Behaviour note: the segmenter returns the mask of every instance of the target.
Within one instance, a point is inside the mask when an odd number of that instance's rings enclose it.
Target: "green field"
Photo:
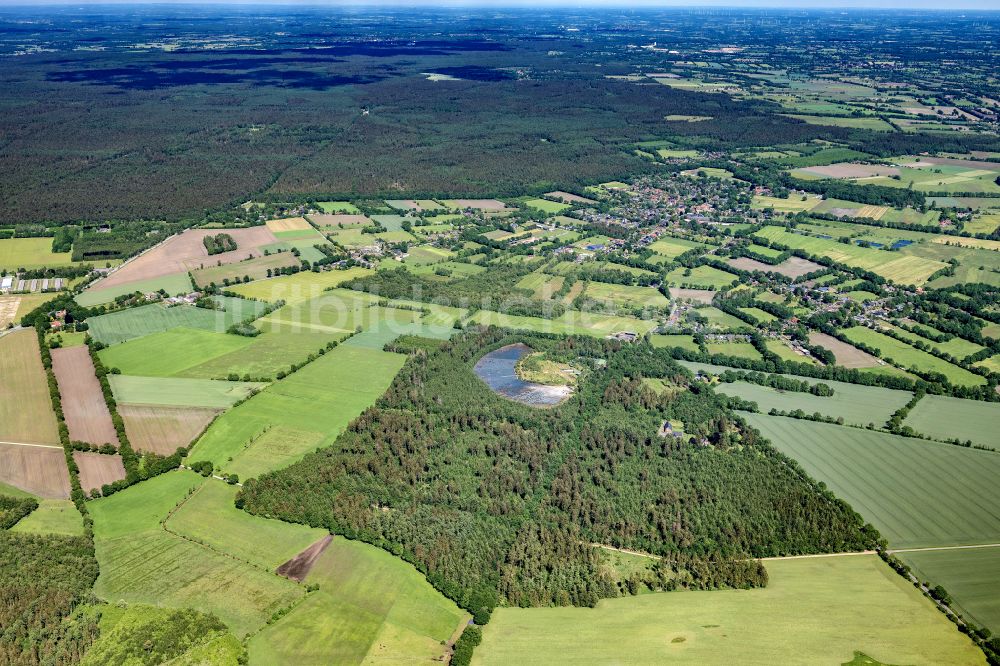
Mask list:
[[[777,560],[766,562],[770,580],[766,589],[658,593],[600,601],[596,608],[497,608],[472,661],[478,666],[563,663],[584,664],[791,664],[806,663],[845,664],[859,651],[885,664],[983,664],[983,654],[916,590],[874,555]]]
[[[776,212],[783,213],[795,213],[807,211],[816,207],[822,201],[818,197],[805,195],[800,195],[790,194],[785,199],[769,196],[755,195],[751,204],[753,209],[760,210],[771,208]]]
[[[937,342],[893,325],[892,330],[900,337],[912,342],[921,342],[928,345],[942,353],[948,354],[959,360],[983,350],[983,346],[955,336],[945,342]],[[927,327],[918,325],[917,330],[924,329],[932,333],[941,333]]]
[[[702,248],[707,247],[703,244],[684,239],[665,236],[662,236],[648,246],[650,250],[671,260],[683,253],[695,248]]]
[[[721,343],[707,342],[706,347],[709,354],[718,354],[735,357],[756,360],[761,360],[762,357],[759,351],[751,344],[747,342],[719,342]]]
[[[653,347],[660,348],[680,347],[688,350],[697,352],[699,348],[697,344],[693,339],[691,335],[677,334],[655,334],[650,337],[650,342]]]
[[[765,347],[784,361],[789,361],[816,365],[816,361],[810,357],[804,356],[796,352],[790,347],[780,340],[774,338],[765,340]]]
[[[72,265],[71,252],[53,253],[52,248],[53,239],[46,237],[36,238],[10,238],[0,239],[0,268],[10,271],[22,268],[28,269],[46,267],[63,266]]]
[[[881,131],[891,131],[894,129],[880,118],[874,117],[825,116],[800,115],[788,114],[791,118],[798,119],[809,124],[862,129],[867,129]]]
[[[234,507],[237,488],[217,480],[209,480],[201,485],[170,517],[164,524],[168,530],[265,569],[274,569],[328,534],[324,530],[253,516]]]
[[[695,312],[706,319],[709,326],[716,328],[727,330],[749,329],[753,327],[746,322],[713,306],[708,306],[695,309]]]
[[[1000,429],[1000,404],[993,402],[985,402],[934,395],[925,395],[910,412],[904,423],[920,433],[940,439],[948,439],[957,438],[962,441],[970,440],[974,443],[989,446],[997,446]]]
[[[604,283],[590,281],[583,292],[585,296],[592,299],[610,301],[626,307],[643,308],[669,308],[670,300],[654,287],[645,287]]]
[[[559,214],[571,208],[572,205],[538,198],[530,199],[523,202],[525,206],[536,209],[549,214]]]
[[[214,283],[219,286],[223,285],[226,279],[233,281],[242,280],[246,275],[252,280],[265,278],[269,270],[300,265],[300,259],[290,252],[281,252],[265,256],[261,256],[235,263],[226,264],[221,266],[214,266],[192,271],[192,275],[196,284],[200,287]],[[323,241],[323,237],[316,237],[317,242]],[[316,236],[316,231],[311,233]],[[302,256],[306,259],[310,258]]]
[[[952,605],[969,620],[981,626],[989,627],[995,634],[1000,628],[1000,546],[981,548],[904,552],[896,555],[913,569],[915,575],[922,580],[931,581],[933,585],[942,585],[949,593],[953,601]]]
[[[810,415],[817,412],[824,416],[835,418],[842,417],[847,424],[867,426],[870,422],[881,428],[895,411],[907,403],[911,396],[910,392],[832,381],[822,381],[835,390],[833,396],[816,396],[809,393],[785,391],[746,382],[721,383],[715,387],[717,392],[756,402],[761,412],[766,413],[771,409],[789,412],[799,409]],[[794,379],[804,379],[814,384],[818,381],[787,375],[782,375]]]
[[[348,281],[371,274],[370,270],[358,267],[354,267],[344,270],[335,270],[316,273],[309,271],[301,272],[293,275],[256,281],[231,288],[230,290],[244,296],[271,302],[283,300],[288,304],[298,303],[322,295],[325,288],[334,287]]]
[[[1000,542],[1000,486],[996,483],[1000,470],[1000,455],[989,452],[855,428],[759,414],[746,414],[747,420],[775,445],[778,450],[797,460],[812,477],[823,482],[877,528],[893,548],[904,548]]]
[[[168,377],[182,374],[186,370],[216,358],[245,348],[255,342],[254,338],[185,327],[178,327],[131,340],[102,350],[98,355],[107,368],[119,368],[123,374],[156,377]]]
[[[214,310],[187,305],[167,307],[156,303],[89,318],[89,332],[95,340],[110,345],[179,327],[193,328],[222,333],[235,323],[255,318],[263,312],[266,304],[246,299],[219,296],[213,298],[224,309]]]
[[[880,350],[882,358],[905,368],[926,372],[936,372],[945,376],[952,384],[967,386],[978,386],[987,383],[985,378],[886,335],[863,326],[855,326],[841,331],[850,341],[864,344],[871,348]]]
[[[738,280],[737,275],[706,265],[702,265],[691,269],[679,267],[666,274],[665,279],[669,284],[680,286],[686,285],[690,287],[712,289],[720,289],[730,286]],[[690,274],[685,274],[690,269]]]
[[[266,454],[273,462],[274,468],[284,467],[321,444],[328,445],[357,416],[383,393],[403,363],[404,356],[347,344],[338,347],[288,377],[273,384],[256,396],[219,417],[194,446],[191,455],[193,460],[212,460],[219,468],[236,470],[245,465],[253,467],[255,474],[262,471],[256,449],[263,447],[252,441],[271,427],[281,426],[303,432],[303,436],[286,443],[283,455]]]
[[[97,282],[94,287],[76,296],[75,300],[81,305],[89,307],[100,304],[109,303],[119,296],[136,292],[149,293],[163,289],[170,296],[189,293],[193,290],[193,285],[187,272],[182,272],[145,280],[137,281],[105,288],[101,288],[101,282]]]
[[[116,401],[120,403],[131,404],[225,408],[244,398],[254,389],[263,388],[266,384],[251,382],[237,382],[203,379],[152,377],[143,377],[124,375],[109,375],[109,381]]]
[[[352,203],[345,201],[322,201],[317,203],[324,213],[360,214],[360,210]]]
[[[195,488],[204,483],[223,483],[205,479],[189,471],[172,471],[88,505],[94,521],[95,544],[101,573],[95,586],[95,594],[110,602],[144,603],[175,608],[189,607],[216,614],[238,638],[262,628],[268,618],[280,609],[288,607],[302,597],[304,589],[294,583],[206,545],[195,543],[170,533],[159,522]],[[302,528],[284,525],[294,532]]]
[[[305,580],[307,584],[319,584],[319,591],[311,594],[303,604],[253,637],[249,642],[250,664],[316,664],[431,663],[446,652],[443,645],[466,621],[469,616],[434,589],[413,566],[382,550],[367,544],[336,537],[321,556]]]
[[[70,500],[52,499],[40,499],[38,508],[26,517],[21,519],[10,531],[15,532],[43,534],[78,535],[84,535],[83,517]],[[0,494],[5,494],[0,488]]]
[[[944,262],[883,250],[865,248],[852,244],[846,244],[830,239],[826,239],[785,231],[782,227],[767,226],[753,233],[756,237],[775,242],[786,247],[805,250],[811,254],[824,256],[836,262],[874,272],[890,280],[904,284],[922,285],[930,275],[946,266]]]
[[[777,317],[768,312],[756,307],[741,307],[743,308],[738,308],[740,311],[749,315],[758,321],[766,324],[777,320]]]

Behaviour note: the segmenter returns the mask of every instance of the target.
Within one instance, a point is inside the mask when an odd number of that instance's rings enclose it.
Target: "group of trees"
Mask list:
[[[525,334],[476,328],[436,349],[414,344],[407,363],[382,399],[360,416],[331,447],[315,452],[290,468],[247,481],[237,500],[249,512],[317,526],[379,545],[415,564],[437,588],[485,621],[495,604],[532,605],[563,604],[592,605],[600,598],[631,590],[637,582],[648,586],[737,587],[763,584],[761,571],[734,562],[762,556],[865,548],[870,539],[854,511],[820,491],[799,469],[731,416],[725,401],[697,382],[673,396],[659,396],[645,387],[640,376],[662,377],[684,388],[690,376],[666,354],[646,344]],[[583,377],[578,394],[556,409],[537,409],[496,396],[470,369],[483,351],[521,340],[559,362],[607,362]],[[591,541],[667,556],[672,568],[661,581],[621,581],[609,575]],[[660,437],[660,425],[669,418],[685,422],[685,438]]]
[[[229,234],[223,232],[218,234],[203,236],[203,243],[209,255],[213,255],[236,250],[237,246],[235,239]]]

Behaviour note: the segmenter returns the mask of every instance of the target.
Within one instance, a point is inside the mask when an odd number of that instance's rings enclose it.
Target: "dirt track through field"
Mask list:
[[[63,448],[59,446],[48,446],[33,444],[5,443],[0,443],[0,481],[45,498],[56,499],[68,499],[70,490],[70,481]]]
[[[51,353],[53,368],[58,384],[64,415],[71,440],[99,445],[110,443],[117,446],[118,438],[86,345],[72,347],[53,349]]]
[[[333,535],[328,535],[311,545],[291,559],[279,566],[276,570],[277,574],[301,583],[306,577],[313,566],[319,557],[332,541]]]

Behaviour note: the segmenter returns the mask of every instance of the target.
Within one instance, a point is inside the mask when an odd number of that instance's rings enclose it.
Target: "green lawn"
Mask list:
[[[293,604],[305,593],[301,586],[206,545],[195,543],[170,533],[162,528],[159,522],[195,488],[204,483],[222,483],[185,471],[172,471],[139,484],[89,505],[94,524],[96,550],[101,572],[95,587],[95,594],[110,602],[144,603],[173,608],[189,607],[216,614],[238,638],[261,628],[274,613]],[[302,528],[287,526],[291,532]]]
[[[849,427],[760,414],[746,414],[747,420],[784,453],[797,460],[810,475],[823,482],[877,528],[894,548],[992,543],[1000,541],[1000,486],[995,482],[1000,476],[1000,455],[989,452]]]
[[[483,643],[475,650],[473,664],[480,666],[516,664],[746,664],[847,663],[857,650],[885,664],[983,664],[983,654],[905,580],[893,572],[876,555],[767,561],[770,584],[764,589],[658,593],[600,601],[596,608],[498,608],[484,631]]]
[[[855,326],[842,331],[850,341],[864,344],[871,348],[880,350],[882,359],[892,360],[894,364],[910,369],[927,372],[936,372],[946,376],[952,384],[967,386],[977,386],[987,383],[985,378],[886,335],[863,326]]]
[[[263,388],[266,384],[250,382],[236,382],[202,379],[150,377],[143,377],[124,375],[110,375],[109,380],[116,401],[121,403],[150,405],[225,408],[246,397],[252,389]]]
[[[164,524],[168,530],[266,569],[274,569],[328,534],[324,530],[254,516],[236,508],[234,504],[237,488],[218,480],[211,480],[202,484]]]
[[[908,402],[911,397],[909,392],[841,382],[822,381],[834,389],[834,395],[824,397],[816,396],[809,393],[785,391],[746,382],[722,383],[716,386],[716,392],[739,397],[756,402],[761,412],[766,413],[772,408],[788,412],[800,409],[810,415],[816,412],[833,418],[842,417],[847,424],[867,426],[870,422],[881,428],[894,412]],[[805,379],[789,375],[782,375],[794,379]],[[818,380],[805,380],[815,385]]]
[[[703,244],[683,239],[664,236],[658,239],[648,246],[650,250],[671,260],[683,253],[695,248],[705,248]]]
[[[693,339],[691,335],[675,334],[668,334],[664,335],[658,334],[651,335],[650,341],[653,347],[661,348],[680,347],[688,350],[697,352],[699,348],[697,344]]]
[[[706,319],[709,326],[716,328],[727,330],[748,329],[753,328],[748,323],[713,306],[708,306],[695,309],[695,312]]]
[[[961,549],[899,553],[898,557],[911,567],[918,578],[929,581],[934,585],[941,585],[948,591],[959,611],[970,621],[989,628],[995,633],[1000,630],[1000,546],[972,549]]]
[[[990,446],[997,446],[1000,429],[1000,404],[993,402],[986,402],[934,395],[925,395],[910,412],[904,423],[918,432],[937,438],[946,439],[957,438],[962,441],[970,440],[975,443]]]
[[[303,604],[253,637],[249,642],[250,664],[306,664],[431,663],[447,651],[443,645],[470,616],[434,589],[413,566],[372,545],[336,537],[317,561],[305,582],[319,585],[319,591],[311,594]]]
[[[528,207],[536,209],[549,214],[556,214],[561,213],[571,208],[572,205],[539,198],[525,200],[524,205]]]
[[[760,352],[751,344],[747,342],[723,342],[717,343],[709,342],[705,345],[710,354],[719,354],[728,356],[758,360],[762,358]]]
[[[84,531],[82,516],[70,500],[52,499],[40,499],[38,508],[30,514],[18,522],[10,531],[15,532],[43,534],[78,535],[83,535]],[[0,494],[4,494],[0,488]]]

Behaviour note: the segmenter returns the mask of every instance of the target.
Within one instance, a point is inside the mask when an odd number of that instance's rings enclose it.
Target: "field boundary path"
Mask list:
[[[886,551],[891,554],[933,551],[941,551],[988,548],[1000,547],[1000,543],[989,543],[987,544],[959,545],[951,546],[925,547],[898,549],[890,549]]]
[[[30,443],[26,442],[0,441],[0,444],[31,447],[48,448],[63,449],[64,447],[59,444]]]
[[[857,551],[830,553],[824,553],[754,558],[760,561],[767,561],[835,557],[852,556],[873,555],[878,553],[874,550],[867,550],[863,551]],[[661,556],[634,550],[619,548],[605,544],[595,543],[591,543],[590,546],[616,552],[658,560],[662,559]],[[987,546],[959,546],[965,548],[988,547]],[[889,551],[892,552],[909,552],[907,551]],[[936,548],[925,549],[928,550],[936,550]],[[1000,546],[1000,544],[990,544],[996,546]],[[914,549],[917,550],[926,550],[924,549]]]

